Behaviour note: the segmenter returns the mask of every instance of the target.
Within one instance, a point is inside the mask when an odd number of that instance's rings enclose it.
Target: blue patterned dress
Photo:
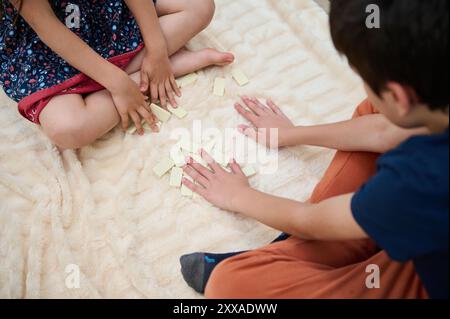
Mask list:
[[[8,1],[4,1],[4,12],[0,25],[0,84],[10,98],[19,103],[19,112],[34,123],[39,123],[39,114],[51,98],[56,95],[82,92],[87,93],[101,89],[100,85],[94,86],[87,78],[61,58],[42,42],[38,36],[20,16],[14,25],[17,12]],[[143,42],[139,26],[123,0],[48,0],[52,7],[57,17],[101,56],[116,64],[127,64],[133,55],[143,47]],[[73,22],[74,7],[79,14],[79,24],[68,24],[69,19]],[[78,91],[74,88],[86,87],[86,83],[91,89]],[[120,56],[126,57],[125,61]]]

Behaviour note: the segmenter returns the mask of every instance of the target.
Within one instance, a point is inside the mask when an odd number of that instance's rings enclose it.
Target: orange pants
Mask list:
[[[392,261],[384,251],[380,251],[372,241],[367,240],[331,242],[321,241],[306,241],[291,237],[287,240],[231,258],[219,264],[213,273],[206,289],[206,297],[218,299],[238,299],[249,298],[256,299],[273,298],[286,299],[309,298],[355,298],[374,299],[427,298],[427,294],[411,262],[403,264]],[[311,202],[317,203],[328,198],[357,191],[376,171],[376,161],[379,154],[356,152],[338,152],[322,180],[317,186],[311,198]],[[377,265],[380,270],[380,289],[371,289],[367,287],[366,280],[371,273],[366,272],[368,265]],[[355,117],[376,113],[367,100],[356,109]]]

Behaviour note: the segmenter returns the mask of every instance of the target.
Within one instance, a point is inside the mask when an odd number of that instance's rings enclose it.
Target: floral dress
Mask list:
[[[87,94],[103,89],[103,87],[74,68],[45,45],[23,18],[17,16],[17,12],[9,1],[3,1],[3,15],[0,25],[0,84],[8,96],[19,104],[19,112],[26,118],[35,123],[39,123],[39,115],[42,110],[54,96],[65,94]],[[124,68],[143,47],[143,41],[139,27],[134,17],[123,0],[48,0],[52,7],[58,19],[83,40],[101,56],[120,67]]]

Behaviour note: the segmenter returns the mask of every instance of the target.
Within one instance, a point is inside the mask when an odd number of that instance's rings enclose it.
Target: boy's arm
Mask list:
[[[348,194],[326,200],[318,204],[307,204],[269,195],[250,188],[245,188],[239,193],[233,201],[234,211],[256,220],[266,225],[289,234],[298,238],[309,240],[348,240],[363,239],[368,237],[355,220],[351,211],[351,200],[354,194]]]
[[[271,133],[269,129],[274,128],[278,129],[278,143],[280,147],[300,145],[307,145],[323,147],[335,149],[343,151],[360,151],[380,153],[384,153],[396,147],[404,141],[413,136],[428,133],[427,129],[415,129],[409,130],[403,129],[391,123],[387,118],[380,114],[375,114],[363,116],[346,121],[331,124],[312,126],[300,126],[296,127],[281,110],[281,109],[270,100],[264,105],[256,99],[251,99],[244,97],[243,101],[247,109],[238,103],[235,106],[237,111],[252,124],[252,126],[244,125],[240,126],[240,132],[269,146],[267,141],[271,141],[270,136],[265,136]],[[266,132],[259,131],[256,129],[266,129]]]
[[[222,209],[239,213],[259,221],[264,224],[299,238],[310,240],[347,240],[368,238],[365,233],[354,219],[351,210],[351,201],[353,194],[341,196],[324,201],[318,204],[307,204],[277,197],[262,193],[251,188],[247,179],[240,167],[235,161],[230,163],[231,173],[227,172],[206,153],[202,151],[202,157],[209,165],[211,170],[206,168],[190,159],[189,163],[183,170],[196,182],[195,184],[187,179],[183,179],[183,184],[203,197],[212,204]]]
[[[391,123],[386,117],[381,114],[372,114],[337,123],[313,126],[302,126],[287,130],[283,134],[283,138],[287,146],[302,145],[307,145],[323,147],[344,151],[359,151],[379,153],[384,153],[395,148],[411,137],[417,135],[427,134],[428,132],[425,128],[421,129],[403,129]]]

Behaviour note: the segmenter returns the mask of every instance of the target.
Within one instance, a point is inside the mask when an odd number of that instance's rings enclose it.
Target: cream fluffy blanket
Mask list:
[[[201,120],[207,125],[223,129],[244,123],[231,106],[239,94],[256,95],[263,98],[272,97],[298,125],[308,125],[347,119],[364,96],[361,83],[334,51],[329,35],[326,13],[313,0],[217,0],[217,14],[211,26],[191,42],[190,47],[214,46],[235,52],[237,63],[252,80],[248,86],[239,89],[230,79],[224,99],[211,95],[213,79],[218,76],[229,76],[230,68],[213,68],[200,72],[197,84],[185,88],[181,104],[190,112],[186,120],[171,120],[158,135],[148,135],[143,138],[125,135],[119,130],[115,130],[93,145],[76,152],[68,151],[60,154],[38,128],[21,118],[14,105],[2,95],[0,99],[0,297],[13,298],[186,298],[199,297],[185,285],[180,274],[178,259],[180,255],[198,250],[221,252],[255,248],[269,242],[278,233],[248,219],[213,208],[202,201],[182,198],[178,191],[169,187],[167,177],[161,180],[153,176],[152,170],[162,154],[166,154],[173,143],[169,138],[171,130],[179,127],[192,128],[192,120]],[[298,200],[306,200],[331,159],[333,152],[317,148],[299,147],[283,150],[280,154],[280,168],[275,175],[258,175],[252,183],[260,190]],[[69,289],[66,283],[67,276],[73,274],[67,266],[72,264],[80,267],[80,289]]]

